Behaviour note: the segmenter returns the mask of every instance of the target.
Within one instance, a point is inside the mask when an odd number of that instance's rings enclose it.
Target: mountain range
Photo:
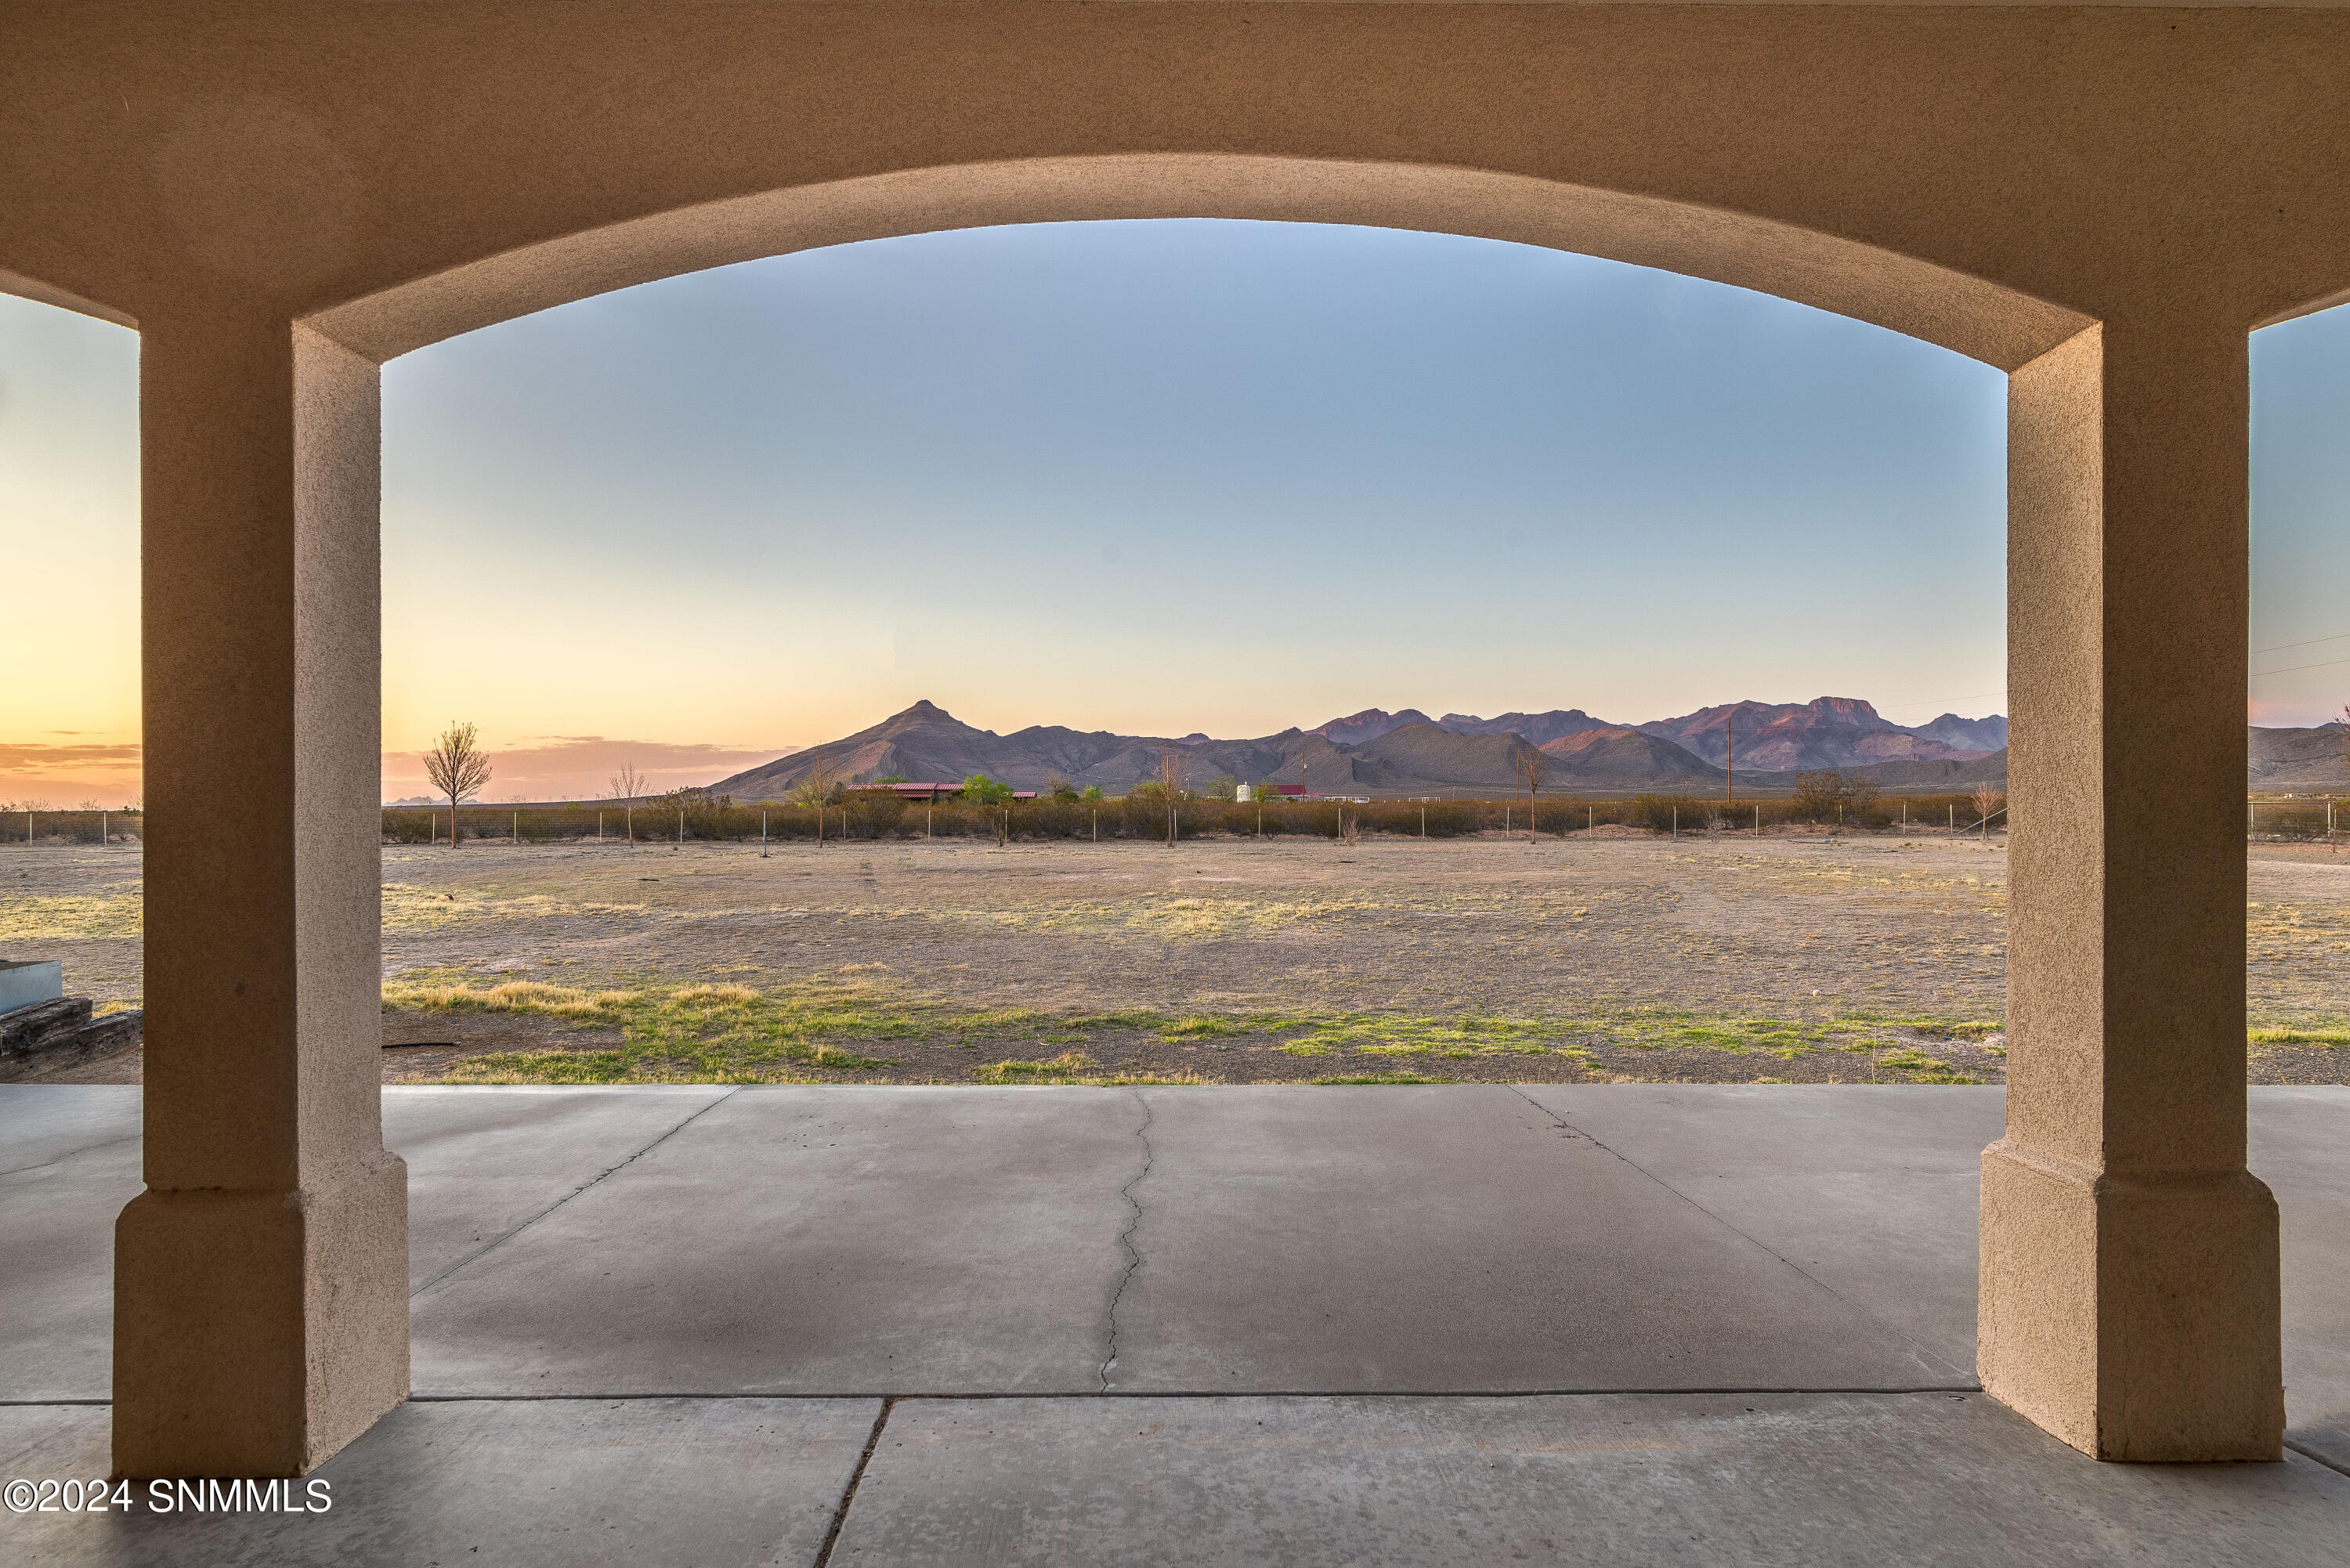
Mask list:
[[[1478,717],[1369,709],[1315,727],[1245,740],[1147,737],[1038,725],[1003,735],[970,726],[925,700],[863,732],[785,756],[709,786],[737,798],[781,797],[819,768],[847,784],[893,777],[927,781],[958,780],[980,772],[1025,789],[1042,787],[1052,774],[1117,794],[1157,774],[1162,754],[1179,750],[1195,787],[1222,774],[1251,783],[1301,784],[1311,794],[1418,794],[1468,791],[1506,794],[1522,787],[1521,758],[1539,747],[1546,788],[1713,788],[1724,783],[1733,732],[1737,779],[1759,788],[1786,787],[1796,771],[1833,768],[1857,774],[1888,788],[1961,788],[2005,778],[2006,719],[1945,715],[1922,727],[1896,726],[1860,699],[1823,698],[1807,704],[1737,703],[1639,724],[1612,723],[1575,709]]]

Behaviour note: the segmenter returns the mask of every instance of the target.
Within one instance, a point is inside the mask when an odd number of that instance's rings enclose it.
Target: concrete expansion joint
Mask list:
[[[1145,1155],[1140,1169],[1121,1188],[1121,1196],[1132,1210],[1127,1225],[1118,1237],[1119,1245],[1127,1251],[1129,1259],[1111,1295],[1107,1314],[1107,1345],[1106,1356],[1099,1372],[1100,1392],[1109,1392],[1109,1374],[1118,1358],[1118,1311],[1126,1290],[1141,1265],[1142,1258],[1134,1239],[1144,1214],[1134,1189],[1150,1174],[1155,1159],[1155,1149],[1149,1136],[1154,1114],[1148,1097],[1139,1088],[1134,1095],[1144,1114],[1137,1133]]]
[[[1968,1377],[1967,1369],[1956,1366],[1876,1313],[1869,1312],[1792,1260],[1678,1188],[1580,1128],[1575,1127],[1513,1084],[1510,1087],[1559,1129],[1582,1139],[1661,1188],[1816,1286],[1855,1314],[1887,1328],[1929,1366],[1944,1367],[1961,1379]]]
[[[810,1568],[827,1568],[862,1480],[876,1453],[885,1428],[898,1402],[897,1397],[884,1397],[865,1445],[838,1500],[824,1540]]]
[[[704,1115],[743,1091],[739,1085],[701,1106],[652,1139],[512,1227],[453,1262],[411,1288],[411,1302],[473,1262],[480,1259],[650,1153]]]
[[[2287,1436],[2282,1441],[2285,1449],[2326,1469],[2350,1478],[2350,1466]]]

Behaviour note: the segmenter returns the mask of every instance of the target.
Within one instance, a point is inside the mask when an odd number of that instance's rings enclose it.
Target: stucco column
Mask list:
[[[2099,1458],[2137,1460],[2278,1459],[2282,1434],[2277,1212],[2269,1190],[2246,1172],[2244,757],[2247,584],[2247,341],[2241,327],[2108,323],[2076,337],[2012,375],[2010,425],[2012,837],[2007,1135],[1983,1155],[1979,1366],[1986,1389],[2069,1443]]]
[[[145,1184],[117,1221],[113,1449],[119,1474],[143,1476],[286,1476],[314,1468],[406,1396],[409,1374],[405,1167],[381,1147],[380,1108],[378,372],[374,365],[278,317],[226,308],[198,319],[143,322],[140,378],[145,764],[147,773]]]

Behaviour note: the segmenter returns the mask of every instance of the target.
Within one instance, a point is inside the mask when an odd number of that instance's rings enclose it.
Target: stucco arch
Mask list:
[[[2350,212],[2334,132],[2350,104],[2350,23],[2340,11],[2048,6],[1073,5],[32,5],[0,59],[0,265],[71,291],[17,290],[141,328],[142,537],[149,822],[145,1182],[117,1229],[115,1456],[125,1474],[275,1475],[310,1469],[407,1394],[405,1178],[380,1127],[378,366],[394,355],[494,321],[654,278],[821,244],[972,224],[1111,217],[1249,216],[1440,230],[1567,249],[1751,287],[1906,332],[2010,371],[2010,659],[2015,736],[2008,1135],[1983,1161],[1981,1375],[1989,1390],[2087,1452],[2138,1459],[2276,1458],[2281,1430],[2276,1208],[2245,1169],[2243,789],[2248,329],[2340,286]],[[239,801],[244,830],[232,846],[216,831],[221,800]]]
[[[0,293],[50,306],[136,330],[139,322],[128,312],[86,297],[47,281],[0,268]]]
[[[1238,218],[1388,227],[1509,241],[1658,268],[1767,293],[1900,331],[2012,372],[2093,324],[2089,316],[1943,265],[1780,221],[1686,202],[1470,168],[1251,154],[1163,152],[1041,158],[911,169],[679,207],[493,254],[323,309],[303,318],[306,325],[377,363],[501,320],[638,284],[757,258],[875,238],[991,225],[1097,219]]]

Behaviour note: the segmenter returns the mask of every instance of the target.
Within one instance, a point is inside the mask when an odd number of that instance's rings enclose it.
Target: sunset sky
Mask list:
[[[386,796],[418,793],[412,752],[449,718],[477,720],[500,763],[486,799],[585,796],[624,760],[667,784],[701,782],[871,723],[920,698],[998,731],[1040,722],[1152,733],[1260,734],[1374,705],[1483,712],[1568,706],[1636,722],[1730,700],[1864,696],[1899,722],[2003,711],[2003,379],[1993,370],[1898,335],[1744,291],[1582,257],[1459,237],[1251,223],[1048,224],[871,242],[672,279],[495,327],[394,361],[385,369]],[[0,299],[0,801],[138,797],[136,336],[25,301]],[[2350,686],[2350,309],[2267,330],[2253,338],[2254,670],[2254,722],[2320,722]]]

